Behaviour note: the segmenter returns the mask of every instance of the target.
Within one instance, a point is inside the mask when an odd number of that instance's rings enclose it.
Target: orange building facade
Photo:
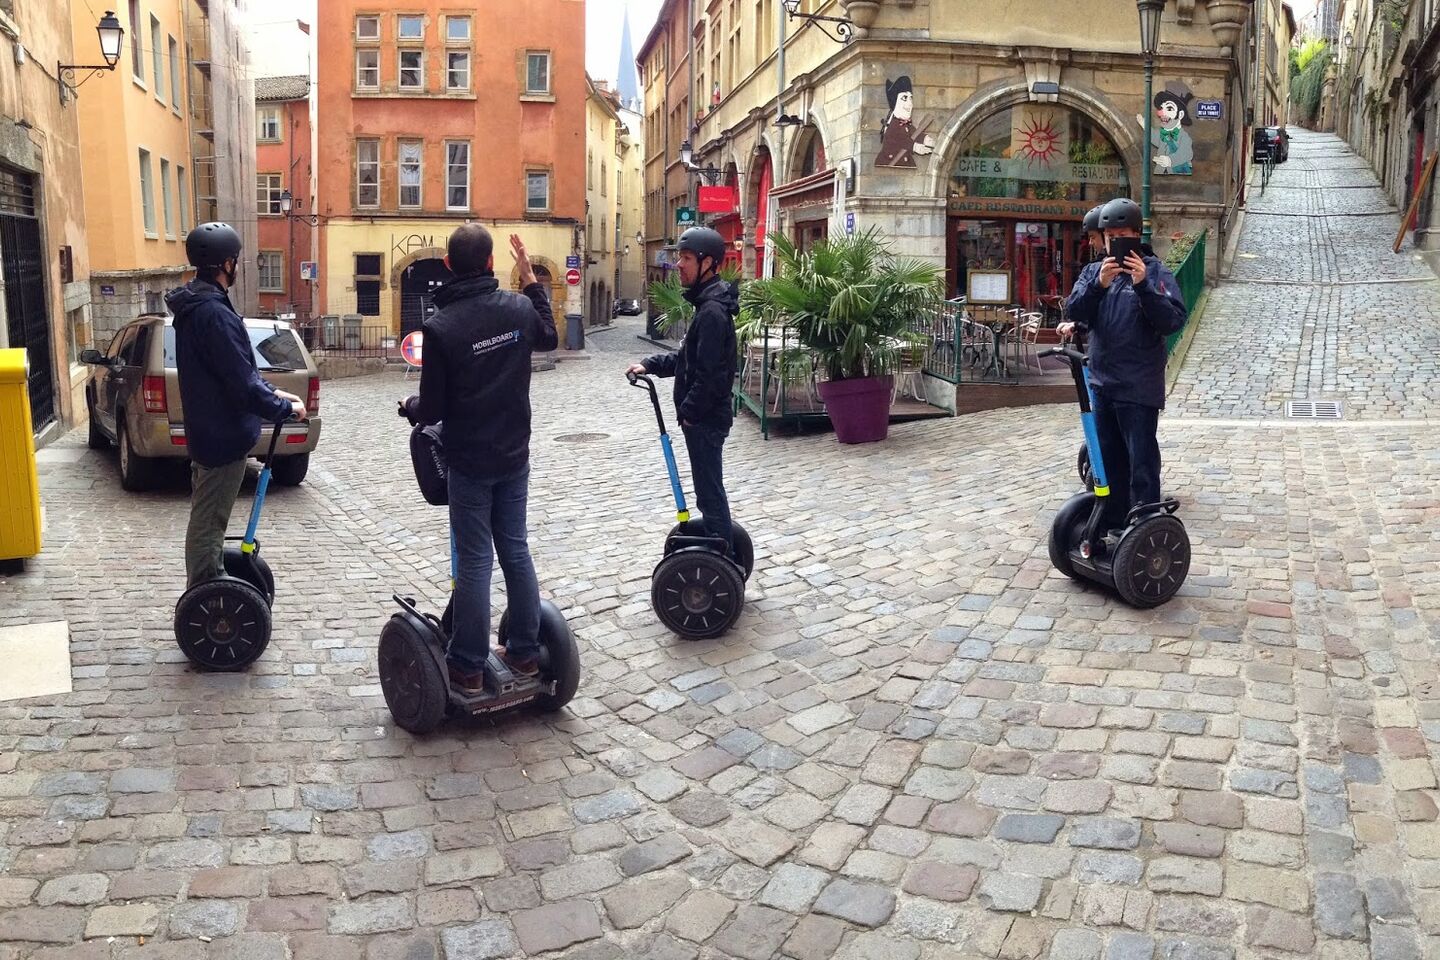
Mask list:
[[[533,0],[501,7],[425,0],[367,2],[327,0],[325,22],[318,34],[316,212],[320,218],[318,301],[328,315],[359,315],[367,331],[399,336],[418,328],[430,311],[433,289],[450,276],[441,261],[448,235],[463,222],[481,222],[496,234],[496,271],[504,285],[516,286],[505,237],[517,232],[528,246],[539,275],[550,281],[557,314],[581,314],[581,285],[566,284],[567,263],[585,249],[585,97],[583,0]]]
[[[312,226],[307,216],[313,212],[310,103],[310,82],[307,75],[259,78],[255,82],[256,120],[256,214],[258,222],[258,248],[256,256],[260,312],[269,315],[293,315],[298,322],[307,322],[313,315],[313,284],[302,271],[302,265],[312,261]],[[293,216],[285,216],[282,210],[282,195],[290,193]]]

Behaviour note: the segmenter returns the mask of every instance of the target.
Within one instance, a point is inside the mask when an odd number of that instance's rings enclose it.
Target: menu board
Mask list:
[[[970,269],[967,275],[967,302],[971,304],[1008,304],[1012,302],[1011,289],[1012,273],[1007,270]]]

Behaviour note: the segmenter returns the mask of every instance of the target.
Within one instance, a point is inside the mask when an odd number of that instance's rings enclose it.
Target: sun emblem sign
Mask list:
[[[1042,120],[1032,118],[1021,131],[1019,139],[1021,156],[1029,165],[1040,164],[1048,167],[1060,156],[1060,136],[1053,124],[1053,119],[1048,116]]]

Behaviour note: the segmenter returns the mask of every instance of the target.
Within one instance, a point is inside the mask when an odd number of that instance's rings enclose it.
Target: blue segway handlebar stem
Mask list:
[[[677,520],[683,524],[689,517],[671,440],[666,428],[662,410],[654,382],[650,376],[627,372],[626,376],[630,385],[648,390],[657,421],[663,452],[676,509]]]
[[[257,481],[255,495],[245,534],[241,544],[242,553],[252,553],[255,549],[255,537],[267,492],[272,470],[272,464],[284,424],[293,417],[287,416],[275,422],[267,454]]]

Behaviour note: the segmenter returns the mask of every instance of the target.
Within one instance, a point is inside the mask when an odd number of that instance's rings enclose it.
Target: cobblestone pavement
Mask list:
[[[85,451],[80,432],[44,452],[49,547],[25,575],[0,584],[0,624],[67,618],[76,662],[73,695],[0,705],[0,960],[441,960],[537,956],[612,958],[1143,960],[1433,960],[1440,957],[1440,849],[1435,754],[1440,738],[1440,558],[1434,429],[1424,421],[1238,422],[1202,381],[1228,354],[1210,345],[1241,321],[1211,313],[1193,355],[1185,414],[1162,422],[1168,491],[1182,499],[1197,558],[1183,595],[1157,612],[1136,612],[1052,573],[1043,542],[1052,511],[1073,488],[1074,410],[1060,405],[898,426],[885,444],[843,449],[827,434],[760,440],[753,421],[738,424],[727,452],[735,510],[756,538],[758,562],[740,625],[718,642],[682,643],[655,623],[647,581],[668,521],[664,478],[647,402],[619,374],[639,348],[634,321],[591,337],[589,354],[536,377],[532,523],[538,570],[583,644],[584,686],[566,713],[455,723],[421,740],[392,728],[376,684],[375,643],[396,589],[443,601],[445,518],[416,497],[392,400],[409,387],[396,374],[324,385],[325,438],[305,486],[274,492],[261,534],[279,580],[275,642],[249,674],[216,677],[188,669],[168,633],[180,579],[184,491],[123,495],[110,457]],[[1364,394],[1339,358],[1364,347],[1403,371],[1398,327],[1327,302],[1320,367],[1285,366],[1315,291],[1235,282],[1216,293],[1273,317],[1274,379],[1237,378],[1235,402],[1270,416],[1268,392],[1330,377],[1346,398]],[[1292,171],[1340,149],[1296,135]]]
[[[1175,416],[1282,417],[1287,399],[1343,400],[1345,417],[1360,419],[1427,418],[1440,400],[1440,281],[1408,242],[1399,255],[1392,252],[1399,216],[1368,167],[1336,137],[1295,130],[1289,161],[1276,167],[1268,189],[1260,196],[1252,189],[1231,281],[1213,291],[1188,359],[1171,395],[1169,410]]]

